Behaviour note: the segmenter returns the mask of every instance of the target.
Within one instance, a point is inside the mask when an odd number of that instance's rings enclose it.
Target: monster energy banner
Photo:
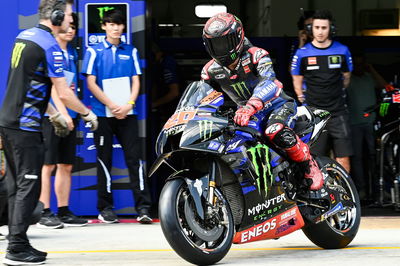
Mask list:
[[[199,129],[200,138],[204,140],[205,140],[211,137],[212,135],[212,131],[213,121],[205,120],[200,120],[198,121],[200,130]]]
[[[265,196],[267,196],[268,189],[272,184],[273,180],[273,176],[271,170],[269,154],[269,147],[262,144],[258,144],[258,145],[247,150],[248,153],[255,172],[257,176],[257,185],[260,195],[263,190],[265,192]]]
[[[87,22],[85,23],[86,29],[86,47],[95,45],[103,41],[105,37],[105,32],[102,28],[102,19],[105,12],[116,9],[120,10],[125,18],[130,18],[129,10],[127,3],[108,3],[110,4],[102,3],[92,3],[85,6],[86,10],[85,11],[87,15]],[[124,23],[126,26],[121,37],[121,40],[129,44],[130,42],[130,34],[131,30],[130,28],[130,24],[127,19]]]

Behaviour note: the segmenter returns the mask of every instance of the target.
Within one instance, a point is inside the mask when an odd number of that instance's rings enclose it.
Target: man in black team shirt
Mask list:
[[[37,204],[40,190],[40,175],[44,157],[44,149],[41,131],[42,118],[48,106],[52,82],[53,83],[62,101],[71,109],[79,113],[85,121],[91,122],[93,131],[97,126],[97,117],[87,108],[83,105],[68,86],[63,73],[63,54],[53,35],[67,30],[72,20],[72,0],[41,0],[39,8],[39,24],[35,27],[21,32],[16,38],[12,53],[5,97],[0,112],[0,133],[2,137],[7,165],[6,181],[8,193],[9,213],[9,241],[4,263],[8,265],[31,264],[42,264],[46,259],[47,253],[34,249],[30,244],[26,233],[30,223],[30,218],[34,209]],[[48,110],[53,122],[63,123],[63,118],[50,106]]]
[[[312,180],[311,190],[319,190],[323,184],[323,177],[315,161],[310,154],[308,145],[303,142],[293,131],[293,117],[296,113],[296,102],[282,91],[282,85],[276,78],[268,52],[261,48],[255,47],[245,38],[242,23],[237,17],[228,13],[219,13],[208,20],[203,31],[203,39],[207,51],[213,59],[202,68],[201,79],[215,89],[221,91],[239,106],[234,118],[235,123],[241,126],[249,126],[261,131],[265,129],[265,136],[278,148],[284,150],[290,159],[303,165],[305,170],[305,178]]]
[[[332,142],[334,154],[338,162],[348,171],[350,171],[350,163],[349,158],[352,154],[352,146],[348,121],[348,112],[346,102],[344,89],[348,86],[352,69],[352,61],[350,52],[346,46],[336,41],[332,41],[332,37],[335,33],[335,29],[330,12],[326,10],[319,10],[314,14],[312,23],[309,29],[312,33],[314,38],[312,42],[297,50],[292,62],[292,69],[293,83],[298,100],[312,106],[329,111],[332,115],[326,126],[327,131],[323,133],[311,150],[318,155],[327,155],[329,146],[327,145]],[[304,79],[307,89],[303,95],[302,87]]]

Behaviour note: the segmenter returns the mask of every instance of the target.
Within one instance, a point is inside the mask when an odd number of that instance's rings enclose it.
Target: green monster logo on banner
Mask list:
[[[204,140],[211,137],[212,135],[212,131],[213,121],[203,120],[199,120],[198,123],[199,123],[200,131],[200,138],[202,138]]]
[[[253,165],[255,172],[257,176],[257,184],[259,192],[264,191],[266,197],[269,185],[271,185],[273,181],[273,176],[271,171],[269,153],[269,147],[262,144],[258,144],[257,146],[253,147],[248,150],[251,156],[251,161]]]
[[[17,42],[15,45],[12,53],[11,64],[11,68],[15,69],[16,68],[17,68],[21,58],[22,52],[26,46],[26,44]]]
[[[106,12],[110,10],[112,10],[115,8],[113,7],[103,6],[105,7],[101,7],[97,8],[99,11],[99,15],[100,19],[102,19],[104,14],[104,12]]]
[[[247,98],[251,96],[251,94],[244,81],[240,82],[238,82],[234,84],[231,85],[234,90],[235,90],[238,95],[244,97],[242,98]]]

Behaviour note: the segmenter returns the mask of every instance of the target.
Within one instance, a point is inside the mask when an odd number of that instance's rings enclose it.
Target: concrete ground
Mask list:
[[[184,265],[190,265],[176,254],[171,248],[163,236],[159,223],[144,225],[135,223],[104,224],[95,222],[84,227],[57,229],[40,229],[32,225],[28,232],[32,245],[39,249],[49,252],[47,265]],[[323,250],[317,247],[305,237],[301,230],[293,233],[278,240],[268,240],[239,245],[233,245],[229,253],[219,264],[224,265],[288,265],[292,266],[307,265],[380,265],[400,265],[400,217],[362,217],[360,229],[355,239],[346,249],[334,250]],[[3,257],[6,246],[6,240],[0,240],[0,256]],[[0,233],[6,234],[8,229],[4,226],[0,228]]]

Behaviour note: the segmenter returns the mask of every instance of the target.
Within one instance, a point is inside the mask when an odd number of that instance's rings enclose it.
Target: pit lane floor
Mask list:
[[[190,265],[176,254],[170,247],[164,237],[159,223],[144,225],[136,223],[102,224],[94,220],[92,224],[82,227],[70,227],[62,229],[40,229],[35,226],[31,226],[28,232],[32,245],[41,250],[49,252],[46,264],[51,265],[171,265]],[[226,257],[218,264],[223,265],[288,265],[292,266],[307,265],[380,265],[400,265],[400,217],[362,217],[360,229],[356,237],[348,248],[337,250],[324,250],[317,247],[305,237],[301,230],[286,236],[278,240],[259,241],[241,245],[233,245]],[[0,257],[4,257],[7,240],[0,240]],[[8,229],[4,226],[0,228],[0,233],[6,234]]]

